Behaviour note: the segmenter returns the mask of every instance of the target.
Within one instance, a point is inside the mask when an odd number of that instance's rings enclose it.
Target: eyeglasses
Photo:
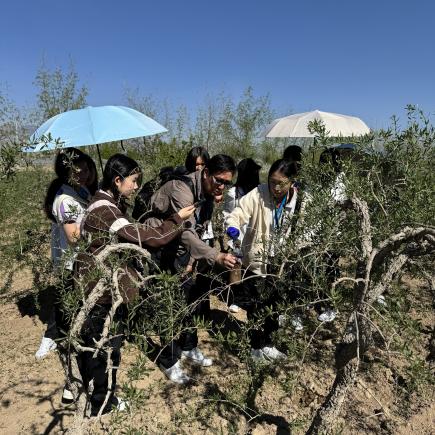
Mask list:
[[[271,188],[276,188],[283,189],[287,187],[291,182],[291,180],[289,179],[287,180],[286,180],[279,182],[278,183],[271,180],[269,180],[269,184]]]
[[[222,185],[225,187],[230,187],[234,184],[230,181],[221,179],[222,178],[218,178],[212,175],[211,176],[214,183],[215,184],[219,186]]]

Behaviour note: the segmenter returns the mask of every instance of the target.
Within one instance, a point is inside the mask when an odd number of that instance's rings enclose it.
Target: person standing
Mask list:
[[[90,198],[90,193],[87,187],[90,173],[89,162],[90,157],[75,148],[68,148],[59,152],[55,160],[55,171],[57,178],[52,181],[48,188],[44,203],[44,210],[51,223],[51,255],[54,271],[59,277],[60,284],[51,295],[53,299],[46,308],[49,313],[47,328],[35,355],[36,359],[42,359],[51,351],[57,349],[57,344],[55,340],[59,338],[59,334],[64,326],[61,321],[60,306],[60,299],[62,294],[69,291],[72,287],[72,273],[76,252],[75,247],[80,237],[80,224]],[[62,403],[71,403],[73,399],[71,392],[65,386],[62,396]]]
[[[186,229],[182,234],[180,240],[163,250],[160,267],[173,273],[178,273],[186,274],[184,282],[180,289],[184,296],[187,303],[194,307],[185,321],[186,330],[179,338],[165,344],[159,354],[158,363],[162,370],[171,381],[182,384],[187,382],[189,378],[181,369],[179,361],[181,357],[189,358],[195,363],[202,366],[212,366],[212,360],[204,356],[198,347],[197,329],[193,327],[193,315],[205,315],[209,309],[207,280],[204,274],[216,265],[228,269],[233,268],[237,260],[232,254],[220,252],[215,248],[210,246],[201,239],[213,214],[215,198],[223,195],[225,187],[231,185],[232,178],[236,170],[235,164],[232,158],[222,154],[211,157],[204,169],[193,172],[184,179],[172,180],[163,185],[151,198],[151,216],[144,222],[152,227],[159,224],[165,216],[175,213],[183,207],[195,204],[195,213],[186,221]],[[191,274],[186,272],[193,263],[197,273],[196,281]]]
[[[204,169],[210,159],[209,152],[203,147],[199,146],[191,149],[188,153],[185,160],[185,167],[188,174]],[[202,235],[202,240],[210,246],[214,248],[214,233],[212,224],[211,220],[210,220]],[[216,203],[216,197],[215,200]]]
[[[253,320],[260,311],[269,306],[276,307],[281,296],[275,289],[274,282],[267,277],[269,269],[269,259],[274,256],[277,246],[285,241],[285,236],[296,226],[294,220],[302,206],[301,195],[295,182],[298,171],[296,163],[281,159],[274,162],[269,171],[267,183],[259,186],[241,198],[239,204],[226,219],[227,232],[230,237],[237,239],[242,228],[246,225],[242,246],[242,263],[246,271],[243,278],[247,293],[251,295],[251,301],[247,309],[248,320]],[[272,344],[272,334],[279,328],[278,313],[266,313],[262,327],[251,329],[249,333],[252,357],[257,360],[273,360],[286,357]]]
[[[85,293],[89,294],[96,285],[95,278],[96,263],[94,257],[115,239],[119,243],[133,243],[148,249],[159,248],[169,243],[181,235],[184,229],[184,223],[193,213],[195,208],[191,205],[182,208],[169,216],[157,226],[151,228],[137,223],[132,223],[126,215],[127,201],[140,187],[141,169],[134,160],[122,154],[115,154],[108,160],[104,169],[102,186],[90,203],[82,225],[82,233],[90,242],[86,252],[80,253],[77,259],[75,273],[77,283],[84,287]],[[90,351],[79,353],[78,363],[86,390],[92,381],[93,388],[90,397],[91,415],[97,415],[108,392],[110,396],[103,413],[109,412],[112,407],[123,408],[123,402],[115,396],[116,374],[121,359],[120,348],[123,341],[118,337],[110,336],[112,367],[112,385],[108,386],[107,357],[104,351],[99,351],[95,359]],[[100,340],[105,320],[112,306],[112,296],[108,290],[98,301],[87,317],[81,333],[81,338],[85,346],[93,347],[96,341]],[[138,298],[139,290],[137,282],[139,277],[137,270],[132,263],[120,258],[119,287],[124,302],[116,312],[113,321],[121,320],[127,304]]]
[[[188,173],[192,173],[205,168],[210,158],[208,151],[204,147],[198,146],[192,148],[188,153],[185,160],[185,167]]]

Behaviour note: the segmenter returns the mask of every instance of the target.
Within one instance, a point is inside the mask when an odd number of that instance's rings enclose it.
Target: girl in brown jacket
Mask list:
[[[153,228],[130,222],[126,214],[126,200],[132,196],[139,187],[141,174],[141,169],[134,160],[122,154],[116,154],[107,161],[103,174],[102,189],[98,191],[89,205],[82,227],[83,237],[91,242],[86,253],[79,255],[76,262],[76,276],[89,293],[96,283],[92,275],[96,266],[94,257],[108,245],[113,242],[135,243],[145,248],[158,248],[168,243],[180,235],[183,230],[183,221],[191,216],[194,211],[194,206],[185,207],[165,220],[160,226]],[[106,355],[100,351],[95,359],[92,352],[82,352],[78,361],[85,388],[93,381],[93,390],[90,398],[91,408],[91,415],[97,415],[110,387],[110,399],[102,413],[108,412],[114,406],[121,410],[125,405],[114,396],[116,384],[116,369],[119,365],[121,340],[115,338],[111,339],[112,352],[111,357],[113,364],[112,385],[108,386]],[[112,299],[109,292],[102,297],[91,311],[83,327],[81,335],[85,347],[92,347],[101,337],[105,318],[111,307]],[[120,273],[119,286],[124,303],[132,301],[138,294],[138,289],[134,279],[137,272],[131,264],[120,264],[125,274]]]

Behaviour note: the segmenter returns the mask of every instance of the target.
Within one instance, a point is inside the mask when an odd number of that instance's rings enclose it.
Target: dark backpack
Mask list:
[[[187,184],[191,190],[194,196],[194,202],[197,202],[194,186],[191,178],[186,175],[190,174],[184,166],[173,167],[169,166],[161,168],[158,176],[144,184],[142,188],[136,197],[134,207],[132,213],[132,217],[136,220],[142,223],[149,217],[158,217],[165,218],[165,216],[156,216],[151,207],[151,199],[154,193],[161,187],[168,182],[174,180],[180,180]]]

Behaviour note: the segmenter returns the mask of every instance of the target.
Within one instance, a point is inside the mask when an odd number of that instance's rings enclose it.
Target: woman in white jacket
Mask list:
[[[274,244],[282,242],[283,238],[282,232],[289,233],[294,225],[293,217],[301,205],[300,193],[295,180],[298,169],[296,163],[281,159],[273,163],[268,173],[268,183],[260,185],[241,198],[238,205],[226,219],[227,234],[234,239],[238,238],[241,228],[246,225],[242,246],[243,257],[242,262],[246,270],[245,283],[251,293],[252,301],[247,310],[248,319],[252,319],[258,311],[265,306],[273,305],[277,302],[273,294],[264,300],[261,290],[266,281],[265,277],[268,271],[268,260],[274,253]],[[286,356],[271,344],[271,334],[278,329],[278,316],[266,315],[262,331],[256,329],[250,330],[251,352],[254,359],[267,359],[271,360],[285,357]],[[272,286],[268,286],[270,291]]]

